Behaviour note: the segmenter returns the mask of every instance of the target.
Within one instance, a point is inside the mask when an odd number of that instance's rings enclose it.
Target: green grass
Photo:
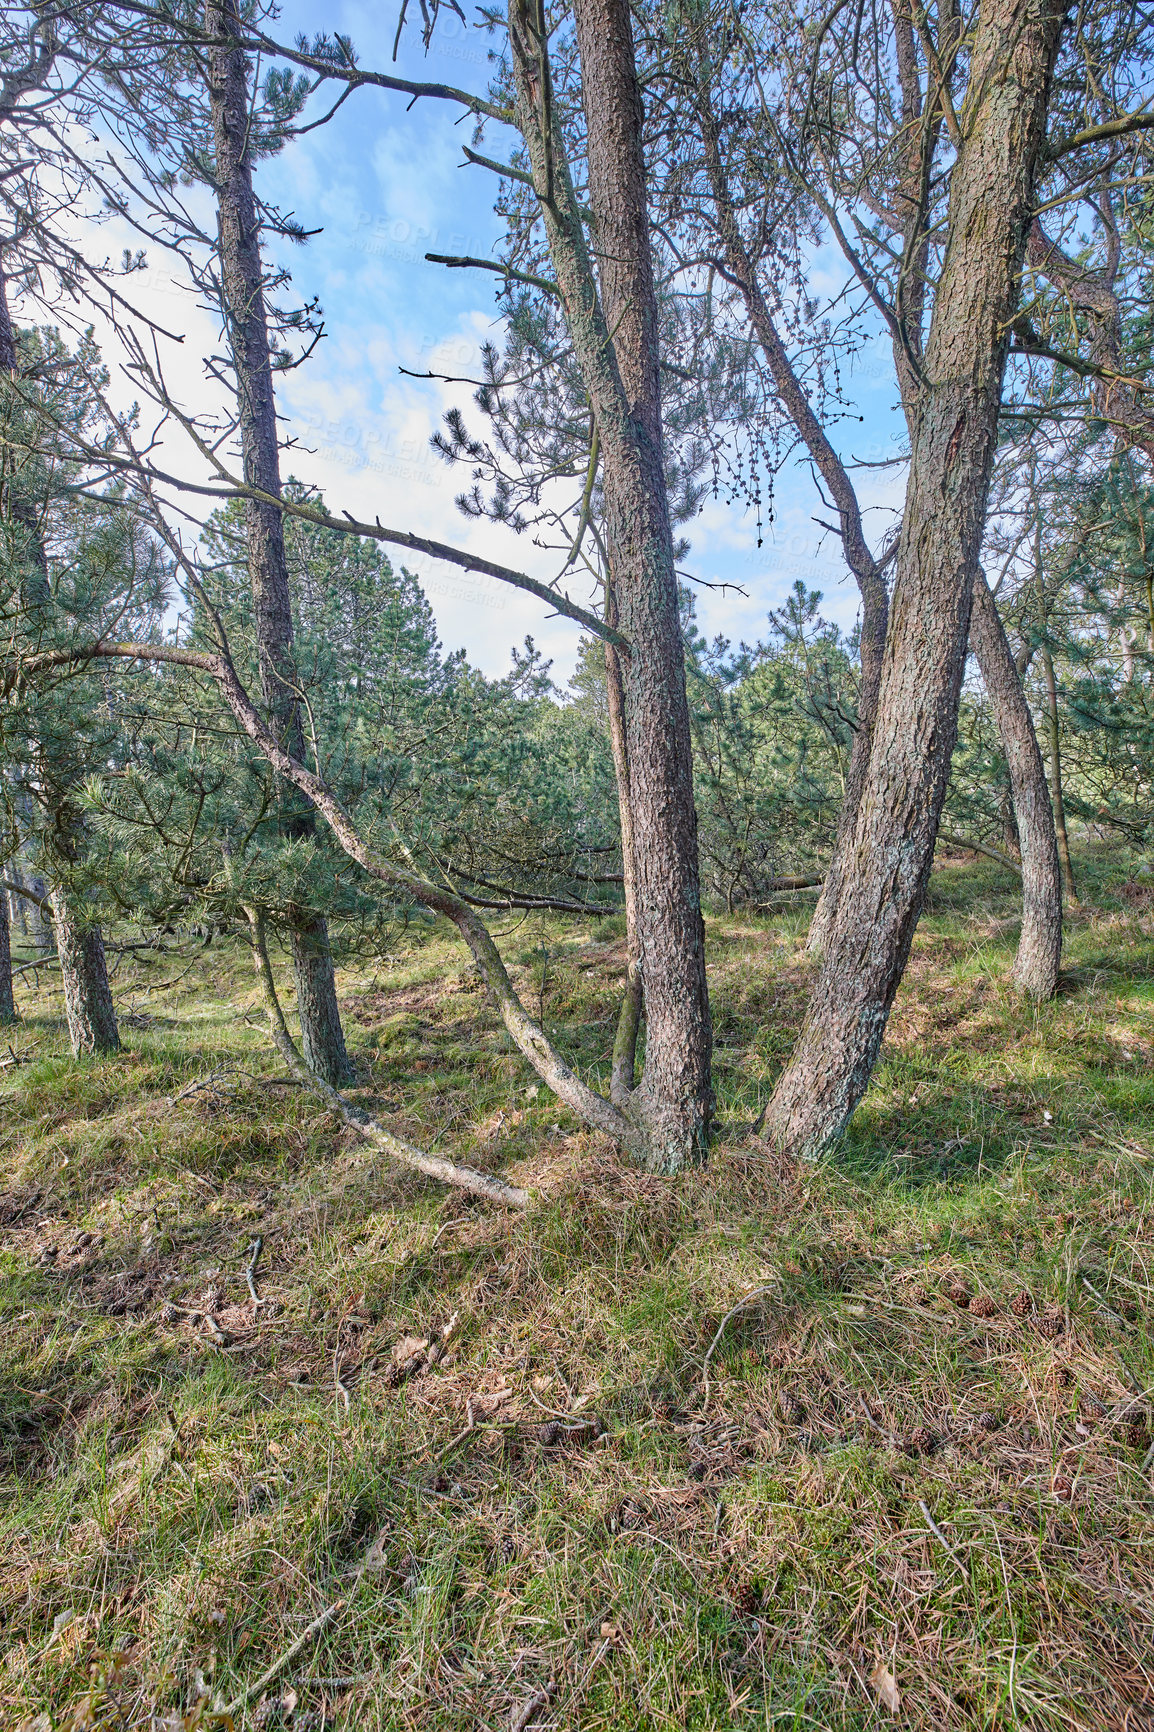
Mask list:
[[[1154,921],[1089,857],[1056,1002],[1029,1008],[1006,987],[1015,934],[1012,882],[990,864],[939,869],[872,1090],[838,1151],[795,1175],[724,1139],[724,1127],[754,1118],[789,1049],[808,987],[804,905],[710,922],[722,1138],[708,1169],[671,1182],[638,1174],[539,1089],[484,1003],[462,947],[441,926],[409,932],[389,961],[342,971],[342,1005],[366,1100],[401,1135],[531,1186],[535,1207],[517,1218],[394,1170],[284,1078],[263,1029],[247,954],[228,945],[121,961],[116,982],[126,1050],[111,1062],[72,1062],[48,976],[23,997],[24,1019],[0,1094],[0,1727],[206,1727],[339,1600],[340,1608],[236,1715],[237,1725],[508,1729],[520,1705],[547,1687],[531,1725],[593,1728],[868,1727],[890,1721],[873,1679],[892,1671],[906,1727],[1138,1728],[1154,1713],[1151,1485],[1145,1433],[1154,1375],[1149,1329],[1154,1230]],[[606,1080],[623,955],[620,927],[529,920],[504,941],[519,987],[591,1078]],[[457,1316],[449,1355],[405,1380],[394,1372],[398,1342],[436,1332]],[[255,1235],[264,1239],[254,1316],[244,1274]],[[703,1381],[705,1356],[727,1311],[762,1289],[726,1326]],[[987,1303],[962,1309],[948,1295],[958,1284]]]

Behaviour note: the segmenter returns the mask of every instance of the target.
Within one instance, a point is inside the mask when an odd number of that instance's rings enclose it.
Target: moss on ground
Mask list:
[[[365,1099],[400,1135],[531,1185],[536,1206],[519,1219],[391,1169],[286,1080],[264,1034],[246,953],[228,945],[122,957],[116,981],[126,1050],[113,1061],[72,1063],[50,979],[42,973],[0,1082],[0,1725],[203,1726],[242,1696],[235,1724],[506,1729],[535,1695],[534,1726],[598,1728],[863,1727],[889,1720],[887,1674],[908,1727],[1136,1728],[1154,1713],[1149,1405],[1154,1237],[1154,924],[1139,895],[1089,858],[1056,1001],[1029,1008],[1006,986],[1016,932],[1012,881],[988,863],[939,869],[874,1084],[845,1141],[824,1163],[791,1175],[740,1144],[790,1046],[808,987],[804,903],[710,923],[721,1140],[708,1169],[669,1183],[636,1173],[539,1089],[482,999],[464,950],[441,926],[411,932],[389,961],[342,971],[342,1003]],[[620,929],[531,919],[504,939],[520,987],[588,1077],[606,1081],[624,955]],[[430,1366],[415,1349],[455,1320],[447,1354]],[[260,1235],[255,1311],[244,1271]]]

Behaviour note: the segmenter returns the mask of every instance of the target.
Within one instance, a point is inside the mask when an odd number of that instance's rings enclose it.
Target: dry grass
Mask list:
[[[937,1727],[1141,1728],[1154,1722],[1149,1436],[1154,1008],[1150,917],[1104,883],[1072,932],[1064,990],[1054,1005],[1030,1011],[1006,992],[1013,904],[991,869],[940,872],[874,1090],[837,1155],[792,1177],[723,1145],[706,1172],[658,1182],[625,1168],[538,1089],[482,1002],[460,947],[435,928],[371,975],[348,969],[342,994],[366,1095],[401,1133],[534,1187],[536,1208],[516,1219],[388,1169],[278,1075],[252,1003],[248,958],[216,946],[171,988],[172,959],[125,962],[118,991],[135,1008],[116,1062],[73,1065],[48,988],[27,1004],[20,1065],[0,1075],[0,1472],[0,1726],[208,1726],[338,1600],[341,1607],[234,1717],[246,1725],[466,1728],[547,1728]],[[756,1116],[804,1004],[803,910],[716,922],[711,931],[721,1105],[730,1124]],[[590,1076],[606,1072],[622,957],[615,933],[526,924],[507,941],[523,988]],[[415,1347],[459,1317],[446,1357],[425,1365]],[[255,1313],[244,1277],[255,1235],[263,1237]],[[726,1326],[703,1381],[706,1353],[731,1306],[762,1289]],[[170,1101],[219,1066],[212,1085]]]

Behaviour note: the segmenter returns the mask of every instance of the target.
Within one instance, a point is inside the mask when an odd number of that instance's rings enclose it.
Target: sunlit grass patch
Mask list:
[[[569,1727],[863,1727],[879,1722],[878,1665],[893,1673],[910,1727],[1120,1727],[1148,1705],[1150,1300],[1154,1241],[1154,1093],[1149,1082],[1151,936],[1107,896],[1071,927],[1062,994],[1037,1008],[1012,993],[1013,887],[992,868],[949,867],[923,923],[874,1084],[845,1141],[821,1162],[790,1177],[739,1138],[676,1183],[646,1178],[578,1126],[536,1082],[482,997],[462,945],[439,927],[409,931],[393,960],[343,969],[340,991],[362,1098],[406,1136],[535,1187],[530,1214],[514,1218],[390,1168],[284,1077],[266,1039],[246,954],[218,941],[174,987],[144,995],[155,966],[120,967],[126,1053],[76,1065],[51,1014],[29,1018],[16,1043],[36,1050],[0,1078],[0,1465],[0,1723],[130,1727],[240,1700],[236,1723],[496,1729],[540,1697],[530,1723]],[[803,955],[805,909],[711,923],[721,1125],[752,1120],[789,1049],[814,964]],[[605,1073],[623,963],[619,928],[534,919],[507,946],[520,989],[589,1076]],[[413,1352],[447,1328],[451,1350],[434,1365]],[[245,1280],[258,1235],[257,1308]],[[305,1637],[267,1687],[245,1694]]]

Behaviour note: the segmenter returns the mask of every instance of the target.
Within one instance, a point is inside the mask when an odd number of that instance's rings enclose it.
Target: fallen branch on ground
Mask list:
[[[768,1294],[774,1290],[771,1285],[762,1285],[748,1293],[729,1310],[720,1323],[705,1356],[703,1363],[703,1392],[702,1405],[707,1405],[709,1393],[709,1367],[713,1355],[729,1322],[743,1309],[755,1300]]]
[[[983,843],[939,830],[937,841],[950,846],[985,855],[1020,877],[1022,873],[1021,864],[1002,851]]]
[[[313,1620],[292,1645],[253,1683],[248,1686],[223,1711],[223,1716],[230,1721],[244,1708],[253,1695],[262,1690],[288,1665],[305,1646],[321,1632],[344,1607],[345,1600],[338,1600],[323,1611],[317,1618]]]
[[[310,1068],[293,1041],[277,995],[261,917],[255,909],[248,911],[255,967],[262,987],[273,1041],[284,1060],[304,1086],[320,1096],[344,1122],[399,1163],[430,1177],[514,1208],[528,1207],[530,1194],[494,1176],[427,1153],[400,1140],[358,1106],[353,1104]]]

